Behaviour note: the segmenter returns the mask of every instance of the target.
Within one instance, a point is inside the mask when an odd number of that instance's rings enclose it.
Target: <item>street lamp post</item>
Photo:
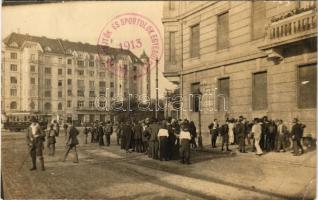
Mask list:
[[[202,94],[200,90],[198,91],[199,99],[199,103],[198,118],[199,133],[198,140],[198,145],[200,149],[203,149],[202,135],[201,126],[201,106]]]
[[[158,94],[158,63],[159,61],[157,57],[156,60],[156,98],[155,113],[155,118],[158,119],[158,107],[159,101],[158,97],[159,99]]]

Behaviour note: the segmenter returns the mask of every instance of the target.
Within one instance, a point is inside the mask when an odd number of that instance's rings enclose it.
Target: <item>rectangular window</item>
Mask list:
[[[200,54],[200,26],[201,25],[197,24],[191,27],[190,49],[190,56],[191,58],[196,57],[198,57]]]
[[[36,66],[35,65],[31,65],[30,68],[30,69],[31,72],[35,72],[36,70]]]
[[[82,60],[78,60],[77,63],[78,66],[80,67],[84,67],[84,61]]]
[[[84,90],[78,90],[77,92],[77,96],[82,97],[84,97]]]
[[[110,92],[110,97],[114,97],[114,92]]]
[[[253,79],[252,98],[253,110],[262,110],[267,109],[267,72],[260,72],[258,73],[254,73],[253,75]]]
[[[99,103],[100,107],[103,107],[101,108],[105,107],[106,103],[104,101],[100,101]]]
[[[192,111],[195,112],[199,112],[200,106],[200,83],[194,83],[192,84],[191,85],[191,95],[192,93],[190,100],[190,106]]]
[[[78,101],[77,104],[78,109],[79,108],[84,107],[84,101]]]
[[[110,87],[113,88],[114,86],[114,82],[110,82]]]
[[[85,83],[84,80],[77,80],[77,84],[78,88],[84,88],[85,87]]]
[[[35,78],[31,77],[33,78],[30,78],[30,82],[31,84],[35,84]]]
[[[67,90],[67,92],[68,96],[72,96],[72,90]]]
[[[51,87],[51,79],[45,79],[45,86],[47,87]]]
[[[17,53],[11,52],[10,57],[12,59],[17,59]]]
[[[51,68],[46,67],[45,70],[45,74],[51,74]]]
[[[63,81],[62,80],[58,80],[58,87],[61,87],[63,85]]]
[[[92,88],[94,87],[95,83],[94,81],[89,81],[89,87]]]
[[[58,69],[58,75],[62,75],[63,74],[62,69]]]
[[[94,61],[89,61],[89,65],[90,67],[94,67],[95,64]]]
[[[83,76],[84,74],[84,70],[78,70],[78,75]]]
[[[89,71],[89,74],[92,78],[94,75],[94,71]]]
[[[67,63],[68,65],[72,65],[72,59],[67,59]]]
[[[95,103],[94,101],[89,101],[89,107],[92,108],[94,107]]]
[[[67,82],[68,85],[72,85],[72,79],[68,79]]]
[[[72,102],[71,101],[67,101],[67,107],[71,107]]]
[[[32,60],[30,61],[35,61],[35,54],[31,54],[30,59]]]
[[[67,74],[70,75],[72,74],[72,69],[67,69]]]
[[[106,77],[106,73],[104,72],[100,72],[99,75],[101,78],[105,78]]]
[[[11,64],[10,67],[10,71],[17,71],[17,65],[15,64]]]
[[[62,58],[60,56],[58,59],[58,63],[61,64],[62,62]]]
[[[258,39],[264,37],[265,33],[265,28],[264,28],[266,21],[266,11],[265,2],[263,1],[254,1],[256,0],[252,1],[252,38],[254,39]]]
[[[105,96],[106,92],[105,94],[105,91],[99,91],[99,95],[101,96]]]
[[[229,47],[229,23],[228,12],[225,12],[225,13],[218,15],[217,20],[217,46],[218,50],[221,50]]]
[[[51,97],[51,91],[45,91],[45,97]]]
[[[89,91],[89,97],[95,97],[95,91]]]
[[[15,89],[10,89],[10,96],[17,96],[17,90]]]
[[[230,88],[229,89],[230,83],[230,79],[228,78],[222,78],[218,80],[218,94],[217,99],[218,111],[226,111],[228,107],[229,102]]]
[[[58,97],[62,97],[62,91],[59,91],[58,93]]]
[[[175,41],[176,43],[175,38],[175,34],[177,33],[173,32],[169,32],[169,62],[171,63],[175,63],[176,59],[176,54]]]
[[[10,83],[13,84],[17,84],[17,78],[15,77],[10,77]]]
[[[317,96],[317,69],[316,64],[311,64],[313,65],[300,66],[298,69],[298,81],[297,86],[298,84],[298,107],[301,108],[316,108]]]
[[[99,83],[99,87],[106,87],[106,82],[104,81],[100,81]]]

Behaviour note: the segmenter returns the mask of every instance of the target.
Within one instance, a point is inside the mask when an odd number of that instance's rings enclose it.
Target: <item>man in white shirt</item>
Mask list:
[[[252,128],[252,131],[251,132],[253,133],[255,141],[256,155],[260,155],[259,156],[263,154],[262,150],[259,143],[260,143],[262,129],[261,127],[261,123],[259,118],[255,118],[255,123]]]
[[[160,130],[159,128],[158,137],[157,135],[159,142],[159,157],[160,161],[164,161],[163,160],[167,161],[168,159],[167,144],[168,146],[168,135],[169,137],[167,126],[167,122],[164,120],[163,119],[161,126]]]
[[[36,170],[36,157],[38,157],[43,171],[45,170],[44,164],[43,151],[44,147],[43,143],[45,140],[45,132],[41,130],[41,128],[38,123],[35,117],[32,117],[30,121],[31,123],[30,127],[28,127],[26,134],[26,138],[27,144],[29,148],[30,154],[32,161],[32,168],[30,169],[31,171]]]
[[[182,127],[182,129],[179,136],[181,148],[180,146],[180,153],[181,161],[180,161],[183,165],[184,163],[188,164],[192,164],[190,162],[190,145],[191,135],[189,131],[188,130],[188,123],[183,123],[181,127]]]

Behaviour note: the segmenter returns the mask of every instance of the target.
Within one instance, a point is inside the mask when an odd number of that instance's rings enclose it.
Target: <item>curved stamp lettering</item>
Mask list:
[[[163,54],[162,39],[159,29],[149,18],[137,13],[126,13],[118,15],[108,22],[102,30],[99,36],[98,43],[98,51],[101,63],[107,70],[116,75],[123,77],[126,71],[124,62],[115,62],[119,59],[114,58],[114,54],[119,57],[122,55],[128,55],[133,63],[140,63],[139,67],[146,66],[139,62],[145,63],[145,60],[140,59],[139,57],[144,51],[148,58],[147,60],[148,68],[144,67],[144,69],[138,70],[138,73],[134,76],[139,77],[145,74],[156,66],[156,59],[160,60]]]

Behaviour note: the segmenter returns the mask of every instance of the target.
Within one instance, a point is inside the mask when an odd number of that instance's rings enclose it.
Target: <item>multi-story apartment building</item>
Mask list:
[[[181,118],[187,118],[193,120],[198,124],[199,114],[201,118],[202,132],[208,132],[207,126],[215,117],[224,121],[224,117],[237,117],[242,114],[250,120],[256,117],[267,116],[272,119],[283,119],[287,125],[291,123],[292,118],[298,117],[301,122],[306,124],[305,134],[311,134],[316,138],[317,64],[317,6],[315,1],[220,1],[198,2],[192,1],[183,2],[172,1],[164,3],[163,13],[165,60],[164,76],[180,86],[180,93],[183,98],[183,109],[181,113]],[[212,103],[209,99],[205,99],[199,94],[212,94]],[[193,97],[188,98],[190,94],[198,94]],[[213,109],[207,104],[212,104]],[[202,111],[198,113],[200,106]]]
[[[86,121],[105,120],[109,119],[110,113],[101,109],[97,109],[95,98],[97,96],[105,96],[109,99],[119,97],[121,99],[128,97],[128,93],[150,96],[150,72],[147,54],[142,54],[140,59],[128,50],[119,49],[108,47],[103,47],[103,51],[99,51],[100,46],[92,45],[87,43],[73,42],[66,40],[33,36],[25,34],[12,33],[3,40],[2,59],[2,111],[6,113],[27,112],[50,114],[52,118],[65,119],[70,118],[74,120]],[[105,101],[104,97],[100,103],[100,107],[105,107],[105,103],[109,105],[111,101]],[[143,76],[137,76],[143,72]]]

